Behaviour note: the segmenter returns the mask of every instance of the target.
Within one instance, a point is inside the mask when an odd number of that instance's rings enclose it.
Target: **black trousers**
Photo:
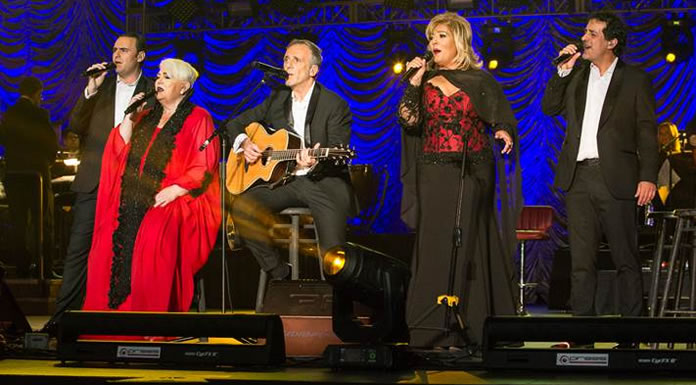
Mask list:
[[[597,255],[602,233],[606,236],[610,249],[612,259],[617,271],[617,282],[620,314],[626,316],[640,316],[642,311],[642,288],[641,269],[639,260],[636,218],[636,199],[616,199],[610,193],[603,179],[598,161],[578,163],[576,174],[566,197],[571,258],[572,263],[571,278],[571,306],[575,315],[596,315],[594,300],[597,283]]]
[[[30,273],[30,265],[39,265],[39,255],[43,254],[45,273],[50,278],[54,248],[54,203],[50,172],[35,172],[42,175],[43,185],[43,191],[39,191],[38,175],[32,174],[31,169],[25,172],[8,172],[5,181],[5,185],[11,221],[10,237],[11,241],[11,260],[6,261],[16,267],[17,277],[28,277]],[[40,226],[43,230],[43,244],[38,244]],[[42,223],[39,223],[39,213],[42,217]]]
[[[297,177],[292,181],[285,185],[272,189],[265,187],[255,187],[237,197],[232,204],[232,216],[239,235],[245,245],[252,253],[262,269],[270,274],[274,278],[283,278],[288,269],[275,269],[281,266],[281,261],[269,235],[269,230],[275,220],[275,213],[279,212],[288,207],[309,207],[314,219],[319,238],[320,250],[324,250],[344,243],[346,239],[346,225],[350,204],[350,198],[349,189],[345,189],[345,196],[331,196],[321,188],[320,184],[305,177]],[[336,183],[346,183],[341,180],[336,177]]]
[[[90,193],[77,193],[73,209],[73,221],[70,238],[65,258],[62,282],[56,303],[56,309],[51,321],[58,322],[66,310],[79,310],[82,306],[86,288],[87,266],[88,257],[91,246],[95,217],[97,194],[96,190]]]

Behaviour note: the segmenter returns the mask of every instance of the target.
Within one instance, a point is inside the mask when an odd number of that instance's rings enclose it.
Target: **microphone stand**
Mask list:
[[[454,289],[459,250],[462,248],[462,238],[461,217],[462,203],[464,191],[469,137],[468,133],[464,133],[463,138],[464,145],[462,151],[460,175],[455,213],[455,220],[452,237],[452,249],[450,257],[449,273],[447,289],[446,293],[438,296],[435,304],[425,311],[423,315],[416,320],[411,328],[416,329],[438,330],[445,332],[448,336],[452,331],[450,325],[450,321],[452,316],[456,317],[457,325],[457,331],[466,341],[465,326],[459,305],[459,297],[454,293]],[[439,306],[445,306],[445,315],[443,328],[419,327],[420,324],[435,311],[437,310]],[[466,350],[471,354],[470,348]]]
[[[264,72],[264,76],[242,100],[235,108],[226,120],[220,125],[216,129],[199,147],[199,151],[204,151],[215,137],[219,137],[221,144],[221,155],[219,171],[220,185],[221,211],[222,215],[221,232],[221,297],[221,312],[226,313],[226,298],[230,299],[230,310],[232,310],[231,300],[231,296],[229,292],[229,276],[227,267],[226,252],[226,224],[227,220],[226,195],[226,180],[227,174],[226,170],[227,156],[227,147],[229,139],[225,130],[227,123],[237,115],[243,106],[247,104],[253,94],[264,84],[268,82],[267,78],[268,74]]]

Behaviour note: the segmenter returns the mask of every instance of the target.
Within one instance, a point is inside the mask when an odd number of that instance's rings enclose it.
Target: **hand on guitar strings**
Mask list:
[[[246,162],[251,164],[256,162],[259,158],[261,156],[262,152],[259,147],[248,138],[246,138],[243,142],[241,146],[243,150]]]
[[[314,156],[310,155],[310,148],[305,148],[297,154],[296,159],[297,164],[298,168],[310,168],[314,166],[317,162],[317,160]],[[312,149],[316,149],[320,147],[320,143],[316,143]]]

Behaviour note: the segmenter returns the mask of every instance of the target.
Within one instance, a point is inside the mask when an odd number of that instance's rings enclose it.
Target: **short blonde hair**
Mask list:
[[[160,66],[161,69],[166,68],[172,78],[190,83],[190,88],[192,89],[195,82],[199,76],[199,74],[197,70],[187,62],[180,59],[173,58],[169,58],[161,61]]]
[[[454,59],[458,69],[466,70],[471,68],[480,69],[482,66],[482,62],[479,57],[474,51],[472,45],[472,39],[473,37],[471,25],[465,18],[453,12],[446,12],[437,15],[430,20],[425,32],[426,38],[430,41],[436,27],[443,25],[447,26],[452,33],[457,53]]]

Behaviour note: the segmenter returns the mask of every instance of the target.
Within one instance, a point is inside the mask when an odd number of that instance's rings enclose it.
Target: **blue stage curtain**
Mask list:
[[[293,37],[313,35],[324,52],[324,60],[318,80],[347,99],[354,114],[352,143],[358,155],[354,162],[386,167],[390,175],[384,207],[373,228],[377,232],[407,232],[399,217],[400,194],[399,171],[400,140],[395,107],[404,88],[391,72],[391,58],[384,54],[387,28],[384,22],[300,28],[249,28],[240,30],[157,33],[149,35],[145,74],[154,77],[160,59],[177,56],[193,63],[202,74],[195,86],[194,101],[209,110],[218,123],[222,123],[261,79],[262,73],[249,68],[250,61],[258,60],[280,67],[285,46]],[[4,111],[17,98],[16,85],[22,75],[35,74],[45,82],[44,106],[50,110],[53,120],[65,120],[86,83],[78,74],[92,63],[109,59],[113,42],[125,26],[123,0],[79,1],[4,0],[0,7],[0,111]],[[537,16],[512,19],[515,57],[513,64],[494,73],[503,86],[519,121],[524,196],[526,204],[547,204],[555,207],[563,220],[565,213],[562,195],[552,187],[553,170],[564,134],[563,119],[543,116],[540,105],[543,90],[554,69],[549,63],[565,43],[580,37],[586,22],[585,16]],[[631,29],[624,59],[631,63],[639,64],[653,75],[657,99],[658,121],[672,121],[681,129],[694,117],[696,110],[693,100],[695,58],[679,64],[666,64],[661,54],[660,37],[662,13],[628,13],[622,15]],[[553,251],[565,242],[566,228],[560,223],[553,227],[551,241],[530,244],[527,263],[528,277],[542,284],[536,293],[546,298]],[[423,33],[426,24],[422,22],[407,26],[415,37],[409,44],[413,54],[422,53],[425,48]],[[485,22],[498,22],[492,19],[472,18],[475,48],[481,47],[482,42],[479,32]],[[257,105],[269,92],[269,86],[263,85],[242,109]],[[162,0],[152,3],[157,6],[165,6],[169,1]]]

